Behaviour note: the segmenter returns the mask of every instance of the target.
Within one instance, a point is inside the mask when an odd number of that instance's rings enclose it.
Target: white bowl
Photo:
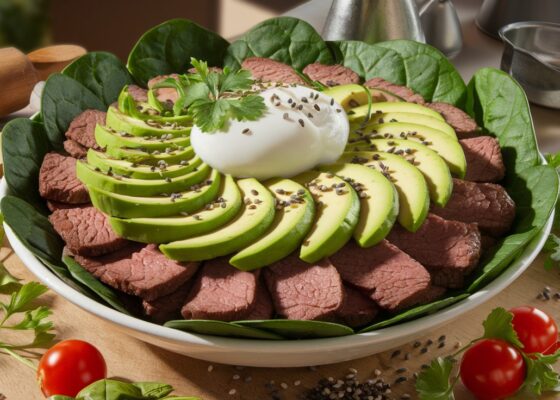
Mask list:
[[[327,364],[351,360],[384,351],[410,341],[427,331],[447,323],[488,300],[500,292],[522,274],[530,265],[540,252],[551,229],[554,215],[551,215],[544,228],[502,274],[481,290],[467,298],[434,314],[371,332],[342,337],[322,339],[273,341],[227,338],[192,334],[165,327],[125,315],[91,299],[70,287],[58,278],[33,255],[19,240],[9,226],[4,224],[6,234],[14,251],[33,274],[48,287],[63,297],[86,311],[112,323],[115,328],[121,330],[134,337],[174,352],[213,362],[237,365],[263,367],[294,367]],[[4,180],[0,184],[0,199],[7,194],[7,187]]]

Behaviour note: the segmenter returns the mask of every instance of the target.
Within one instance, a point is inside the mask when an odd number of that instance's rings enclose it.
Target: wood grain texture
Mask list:
[[[544,271],[542,256],[513,284],[493,299],[477,309],[462,316],[453,322],[418,339],[424,344],[431,338],[435,343],[426,354],[420,355],[420,347],[415,349],[411,344],[400,347],[401,353],[398,357],[390,358],[394,350],[350,362],[318,367],[316,371],[305,368],[282,369],[250,368],[237,369],[232,366],[214,364],[212,372],[208,371],[209,363],[169,352],[126,336],[109,324],[83,311],[50,291],[44,301],[53,308],[54,314],[52,318],[55,322],[59,339],[77,338],[89,341],[99,348],[106,358],[110,376],[136,381],[164,381],[176,387],[176,394],[197,395],[206,400],[270,400],[265,384],[274,380],[282,399],[296,399],[322,377],[344,378],[350,368],[356,368],[361,379],[372,377],[374,369],[380,369],[386,381],[392,383],[398,376],[394,370],[403,367],[409,369],[404,375],[410,377],[434,356],[450,354],[456,342],[466,343],[482,333],[481,322],[490,311],[497,306],[510,307],[526,304],[533,304],[552,314],[556,319],[560,319],[560,303],[553,300],[545,302],[536,299],[536,294],[548,285],[555,291],[560,290],[560,274],[556,271]],[[0,392],[6,396],[7,400],[42,399],[33,371],[8,357],[0,355]],[[9,247],[3,247],[0,252],[0,259],[13,274],[25,280],[35,279]],[[413,379],[392,387],[394,398],[399,399],[401,394],[408,393],[414,398]],[[456,391],[456,400],[468,400],[473,399],[460,384]],[[446,347],[437,350],[437,338],[446,334]],[[403,358],[407,351],[412,356],[408,361]],[[280,388],[281,383],[287,383],[288,389]],[[550,395],[541,398],[553,399],[558,397]],[[237,390],[235,394],[229,395],[231,389]],[[302,384],[293,386],[298,379]]]

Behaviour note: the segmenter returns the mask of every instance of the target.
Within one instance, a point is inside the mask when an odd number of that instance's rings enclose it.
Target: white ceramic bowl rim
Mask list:
[[[379,343],[383,337],[392,338],[404,337],[442,324],[480,305],[498,293],[520,276],[540,252],[552,227],[554,213],[552,213],[543,229],[510,264],[505,271],[480,290],[460,301],[442,309],[435,313],[370,332],[338,337],[301,340],[286,340],[272,341],[252,339],[243,339],[194,334],[166,327],[123,314],[86,296],[64,283],[36,258],[22,243],[6,223],[4,227],[12,248],[32,273],[51,289],[79,307],[101,318],[134,331],[157,337],[165,341],[180,342],[199,347],[211,346],[215,348],[235,348],[239,351],[249,350],[280,354],[287,352],[308,351],[323,351],[327,348],[331,351],[341,350],[353,345],[368,343]],[[7,194],[7,186],[4,179],[0,184],[0,199]]]

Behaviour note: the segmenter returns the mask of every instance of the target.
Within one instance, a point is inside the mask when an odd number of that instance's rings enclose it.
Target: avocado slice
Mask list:
[[[374,139],[369,142],[370,144],[368,148],[369,151],[377,151],[390,153],[398,155],[404,158],[417,168],[423,174],[428,186],[431,201],[441,207],[445,206],[451,195],[453,187],[452,177],[449,168],[443,159],[435,152],[422,144],[408,140],[398,139]]]
[[[369,140],[381,138],[398,139],[404,139],[418,142],[428,147],[437,153],[447,164],[451,172],[460,178],[464,178],[466,171],[466,161],[463,149],[456,138],[452,138],[440,131],[423,125],[395,122],[370,125],[363,130],[362,134],[352,133],[349,139],[349,145],[346,147],[351,150],[363,148],[369,146]],[[356,145],[350,142],[358,143]]]
[[[198,261],[211,259],[229,254],[247,246],[259,238],[266,231],[273,221],[275,212],[274,200],[272,194],[254,178],[247,178],[236,181],[245,200],[240,212],[232,221],[212,232],[167,244],[160,245],[160,250],[169,258],[181,261]]]
[[[240,210],[242,203],[241,194],[232,176],[228,175],[221,182],[217,198],[203,208],[189,215],[178,215],[170,217],[154,218],[134,218],[126,219],[114,217],[108,217],[111,225],[116,233],[120,236],[134,241],[146,243],[166,243],[206,233],[214,230],[225,224],[234,218]]]
[[[99,171],[94,167],[80,160],[76,166],[76,173],[79,180],[87,186],[103,190],[117,194],[122,194],[130,196],[158,196],[164,193],[175,193],[184,191],[193,185],[197,184],[204,180],[209,174],[211,169],[207,164],[203,164],[196,169],[184,175],[171,178],[167,177],[162,179],[145,180],[145,179],[130,178],[110,172]]]
[[[168,165],[164,167],[145,164],[136,164],[129,161],[116,159],[110,157],[105,153],[89,149],[87,155],[87,161],[92,167],[97,168],[104,172],[111,171],[117,174],[128,176],[131,178],[144,179],[160,179],[168,177],[171,178],[184,175],[198,168],[202,163],[202,159],[196,156],[189,160],[183,160],[178,164]]]
[[[347,162],[365,165],[379,171],[389,178],[396,188],[399,196],[399,210],[398,221],[407,230],[414,232],[422,225],[428,213],[430,203],[429,200],[429,193],[426,181],[420,171],[402,157],[390,153],[362,151],[360,152],[347,152],[338,160],[341,162]]]
[[[366,90],[369,90],[371,96],[374,103],[376,98],[391,99],[391,101],[403,101],[405,100],[389,91],[373,88],[369,88],[356,84],[349,84],[345,85],[340,85],[332,87],[323,91],[324,94],[333,97],[335,101],[341,105],[345,111],[346,111],[359,106],[368,104],[369,100]]]
[[[315,208],[312,196],[303,186],[289,179],[274,179],[262,183],[275,196],[276,204],[276,211],[274,220],[268,230],[255,242],[234,255],[230,260],[230,264],[242,270],[251,270],[269,265],[287,256],[297,249],[310,229],[314,219]]]
[[[122,159],[137,163],[156,165],[160,164],[161,162],[165,162],[167,165],[172,164],[178,164],[182,161],[187,161],[193,158],[195,155],[193,148],[189,146],[183,148],[179,147],[174,149],[169,148],[169,152],[156,150],[146,151],[143,149],[134,149],[110,147],[106,148],[106,153],[111,157],[118,159]]]
[[[153,137],[145,136],[135,136],[125,132],[118,132],[104,126],[97,125],[95,131],[95,138],[98,145],[103,148],[139,148],[151,151],[155,150],[164,151],[168,148],[175,149],[179,147],[185,147],[190,146],[190,137],[176,137],[168,138],[160,136]]]
[[[444,121],[443,117],[437,112],[427,107],[415,103],[403,102],[380,102],[376,103],[372,103],[371,111],[371,115],[378,113],[400,112],[407,113],[413,113],[425,115],[439,120]],[[367,116],[368,108],[368,104],[350,109],[348,112],[348,117],[350,122],[361,121]]]
[[[176,124],[186,126],[192,125],[192,117],[188,115],[174,115],[172,110],[167,110],[165,106],[156,99],[152,90],[148,90],[147,95],[147,102],[138,102],[129,94],[128,85],[123,88],[123,89],[119,95],[118,100],[118,110],[127,115],[142,120],[146,120],[150,119],[162,124],[168,123],[169,124]]]
[[[297,176],[292,179],[308,188],[312,195],[316,206],[315,220],[310,231],[304,240],[300,250],[300,258],[309,263],[315,262],[338,251],[350,239],[359,219],[360,203],[358,196],[352,187],[345,181],[331,173],[308,171]]]
[[[159,122],[153,119],[142,120],[125,114],[120,111],[114,106],[110,106],[107,112],[106,126],[116,131],[120,131],[127,132],[136,136],[155,136],[170,135],[174,137],[189,136],[191,128],[179,125],[175,122],[163,121],[165,122]]]
[[[120,194],[112,193],[108,191],[90,186],[88,188],[93,205],[106,214],[110,216],[125,218],[163,217],[176,215],[182,212],[190,213],[199,209],[216,197],[220,189],[221,175],[217,170],[212,170],[207,179],[183,192],[164,196],[142,197],[131,196]]]
[[[439,130],[453,138],[457,139],[456,133],[452,127],[444,121],[427,115],[407,112],[389,112],[385,113],[378,113],[372,114],[369,121],[365,126],[358,122],[351,123],[351,131],[358,129],[363,129],[369,125],[390,122],[415,123],[413,124],[424,125]]]
[[[360,211],[359,220],[353,234],[354,238],[361,247],[369,247],[376,244],[385,238],[395,223],[399,210],[398,194],[392,183],[380,172],[362,165],[346,163],[344,164],[335,164],[323,166],[319,169],[333,173],[350,183],[359,194],[360,202]]]

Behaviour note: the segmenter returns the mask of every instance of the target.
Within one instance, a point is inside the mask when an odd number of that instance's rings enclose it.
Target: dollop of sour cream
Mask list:
[[[265,112],[257,121],[241,121],[231,120],[223,131],[204,133],[195,125],[191,132],[191,145],[198,156],[207,164],[225,174],[230,174],[236,177],[251,177],[259,179],[266,179],[274,177],[290,177],[322,164],[332,163],[342,155],[349,135],[349,124],[347,116],[342,107],[330,97],[310,88],[299,86],[269,88],[261,93],[267,107]]]

